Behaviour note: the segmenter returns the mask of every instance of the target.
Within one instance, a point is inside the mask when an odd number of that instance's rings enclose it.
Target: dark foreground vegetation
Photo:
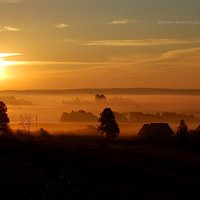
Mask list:
[[[65,199],[89,199],[87,200],[102,199],[199,199],[200,193],[200,143],[199,139],[190,139],[186,141],[182,140],[174,139],[167,141],[149,141],[139,140],[136,138],[122,139],[106,142],[105,137],[77,136],[56,136],[52,137],[43,137],[34,138],[33,143],[28,143],[17,138],[0,138],[0,199]]]
[[[199,128],[189,133],[187,125],[184,120],[180,121],[176,136],[168,124],[162,123],[157,123],[145,124],[141,130],[138,137],[132,138],[119,138],[120,131],[113,112],[110,108],[105,108],[100,115],[99,124],[97,130],[100,135],[96,136],[73,136],[61,134],[53,135],[44,129],[34,133],[30,131],[31,119],[30,115],[21,115],[20,120],[22,126],[24,130],[18,130],[14,131],[9,128],[9,120],[6,104],[0,101],[0,199],[25,200],[55,200],[86,199],[86,200],[119,199],[199,199],[200,192],[199,188],[200,184],[200,139]],[[92,126],[87,130],[93,130]],[[159,134],[165,136],[160,138]]]

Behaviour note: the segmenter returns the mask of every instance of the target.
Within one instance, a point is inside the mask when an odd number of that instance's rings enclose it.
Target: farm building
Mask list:
[[[149,124],[144,124],[140,131],[139,131],[138,135],[143,138],[148,139],[153,139],[160,140],[167,139],[173,136],[174,134],[174,133],[170,126],[166,123],[151,123]]]

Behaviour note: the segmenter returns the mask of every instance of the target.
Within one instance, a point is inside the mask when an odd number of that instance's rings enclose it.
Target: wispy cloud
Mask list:
[[[87,87],[92,84],[91,79],[92,77],[92,81],[99,80],[98,85],[95,81],[95,86],[102,85],[106,80],[106,84],[112,87],[127,87],[127,83],[132,86],[137,87],[145,86],[153,87],[157,86],[164,87],[199,87],[199,78],[198,78],[200,71],[199,65],[200,59],[200,48],[190,48],[186,49],[179,49],[153,55],[145,56],[139,58],[129,55],[116,59],[108,59],[107,61],[97,62],[79,62],[39,61],[10,61],[5,64],[12,66],[17,65],[21,67],[9,67],[10,73],[13,72],[11,78],[22,77],[29,81],[40,79],[46,84],[50,77],[53,81],[50,83],[52,87],[60,87],[59,83],[65,86],[66,76],[72,87],[76,81],[81,81],[82,86]],[[105,74],[112,74],[112,79],[106,79],[104,80],[98,79],[99,76],[105,76]],[[116,83],[121,84],[116,86]],[[134,78],[134,84],[132,83]]]
[[[168,51],[157,55],[152,55],[152,56],[136,59],[132,59],[128,57],[127,56],[127,61],[125,62],[126,57],[124,57],[124,62],[121,69],[125,70],[132,70],[133,67],[139,71],[143,72],[147,71],[147,72],[151,71],[153,73],[171,73],[172,76],[177,73],[185,73],[185,77],[188,73],[195,75],[198,74],[200,70],[199,66],[200,58],[200,48],[189,48],[187,49],[180,49]],[[163,77],[164,79],[167,77]]]
[[[15,32],[20,31],[20,29],[15,27],[7,26],[2,27],[4,28],[0,28],[0,32]]]
[[[78,65],[83,66],[92,66],[105,65],[109,65],[118,64],[120,63],[111,61],[105,62],[84,62],[72,61],[70,62],[66,61],[60,62],[62,61],[15,61],[15,65],[30,65],[34,66],[39,65],[58,65],[62,66],[67,65],[65,66],[69,65],[76,66]]]
[[[114,25],[124,25],[132,23],[135,24],[140,23],[140,21],[139,20],[131,19],[116,19],[118,20],[114,20],[109,23],[109,24]]]
[[[161,56],[163,59],[176,58],[188,56],[194,57],[193,58],[198,55],[199,58],[200,54],[200,47],[196,47],[198,48],[193,48],[183,49],[173,50],[165,53]]]
[[[156,59],[150,60],[148,62],[153,64],[154,65],[155,63],[159,65],[164,65],[165,67],[172,68],[176,67],[177,68],[181,66],[181,68],[183,68],[185,67],[189,69],[192,69],[192,67],[198,67],[198,71],[199,70],[200,54],[200,48],[189,48],[187,49],[181,49],[173,50],[163,53],[160,57]]]
[[[20,53],[0,53],[0,58],[2,58],[14,56],[19,56],[23,54]]]
[[[112,58],[112,57],[106,61],[86,61],[88,62],[82,61],[13,61],[13,65],[18,65],[23,66],[21,65],[30,66],[46,66],[50,65],[63,66],[72,66],[70,67],[77,66],[74,68],[69,68],[72,70],[76,70],[78,65],[79,66],[83,66],[83,67],[77,69],[80,70],[84,70],[89,69],[92,67],[94,69],[106,69],[109,65],[109,68],[120,68],[125,69],[125,67],[134,66],[140,68],[146,66],[148,66],[148,68],[154,67],[158,65],[170,66],[174,67],[177,64],[183,63],[183,66],[189,66],[200,65],[198,64],[200,63],[195,61],[200,60],[200,48],[191,48],[187,49],[179,49],[166,52],[163,53],[158,55],[154,55],[144,56],[144,58],[133,55],[133,56],[130,55],[124,56],[117,58]],[[0,53],[0,58],[4,58],[5,57],[23,55],[19,53]]]
[[[58,23],[57,25],[56,23],[56,28],[61,29],[67,28],[71,26],[68,24],[62,23]]]
[[[169,45],[174,45],[187,44],[200,43],[200,40],[191,40],[173,39],[144,39],[142,40],[106,40],[90,41],[83,45],[90,46],[98,46],[123,47],[127,47],[131,46],[135,47],[142,46],[152,46]]]
[[[138,60],[135,64],[141,64],[148,63],[148,65],[149,67],[151,63],[152,64],[155,66],[157,64],[165,64],[166,67],[168,63],[168,65],[173,67],[179,63],[179,64],[182,63],[183,65],[181,66],[190,66],[198,65],[199,67],[200,55],[200,49],[199,47],[197,48],[192,48],[180,49],[172,50],[168,51],[156,56],[155,58],[155,56],[151,58],[142,59]]]

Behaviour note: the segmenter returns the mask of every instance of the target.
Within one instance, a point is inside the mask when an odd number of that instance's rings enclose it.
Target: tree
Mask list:
[[[31,115],[20,115],[19,119],[20,121],[20,125],[25,129],[23,130],[27,131],[28,135],[27,134],[28,138],[28,141],[32,140],[32,137],[30,135],[30,130],[32,119]]]
[[[97,129],[98,133],[103,134],[105,133],[106,134],[108,138],[117,138],[119,136],[120,132],[120,130],[117,123],[115,119],[115,116],[113,112],[110,108],[105,108],[101,114],[100,113],[100,117],[98,121],[100,124]]]
[[[106,96],[103,94],[96,94],[95,96],[95,100],[98,101],[106,101]]]
[[[5,103],[1,101],[0,102],[0,125],[1,127],[5,127],[5,129],[10,121],[7,113],[7,107]]]
[[[185,138],[188,134],[188,127],[185,121],[183,120],[184,119],[180,120],[180,123],[177,130],[177,136],[181,138]]]

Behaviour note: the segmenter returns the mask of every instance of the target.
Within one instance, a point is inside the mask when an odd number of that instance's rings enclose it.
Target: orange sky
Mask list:
[[[11,89],[50,89],[83,88],[138,87],[195,88],[200,88],[200,83],[199,79],[200,73],[200,39],[199,35],[200,31],[200,24],[199,9],[200,3],[194,0],[176,0],[147,2],[143,0],[126,0],[122,1],[118,0],[105,0],[97,1],[87,0],[83,2],[82,0],[46,0],[42,1],[36,0],[0,0],[0,15],[1,19],[0,26],[0,90]]]

